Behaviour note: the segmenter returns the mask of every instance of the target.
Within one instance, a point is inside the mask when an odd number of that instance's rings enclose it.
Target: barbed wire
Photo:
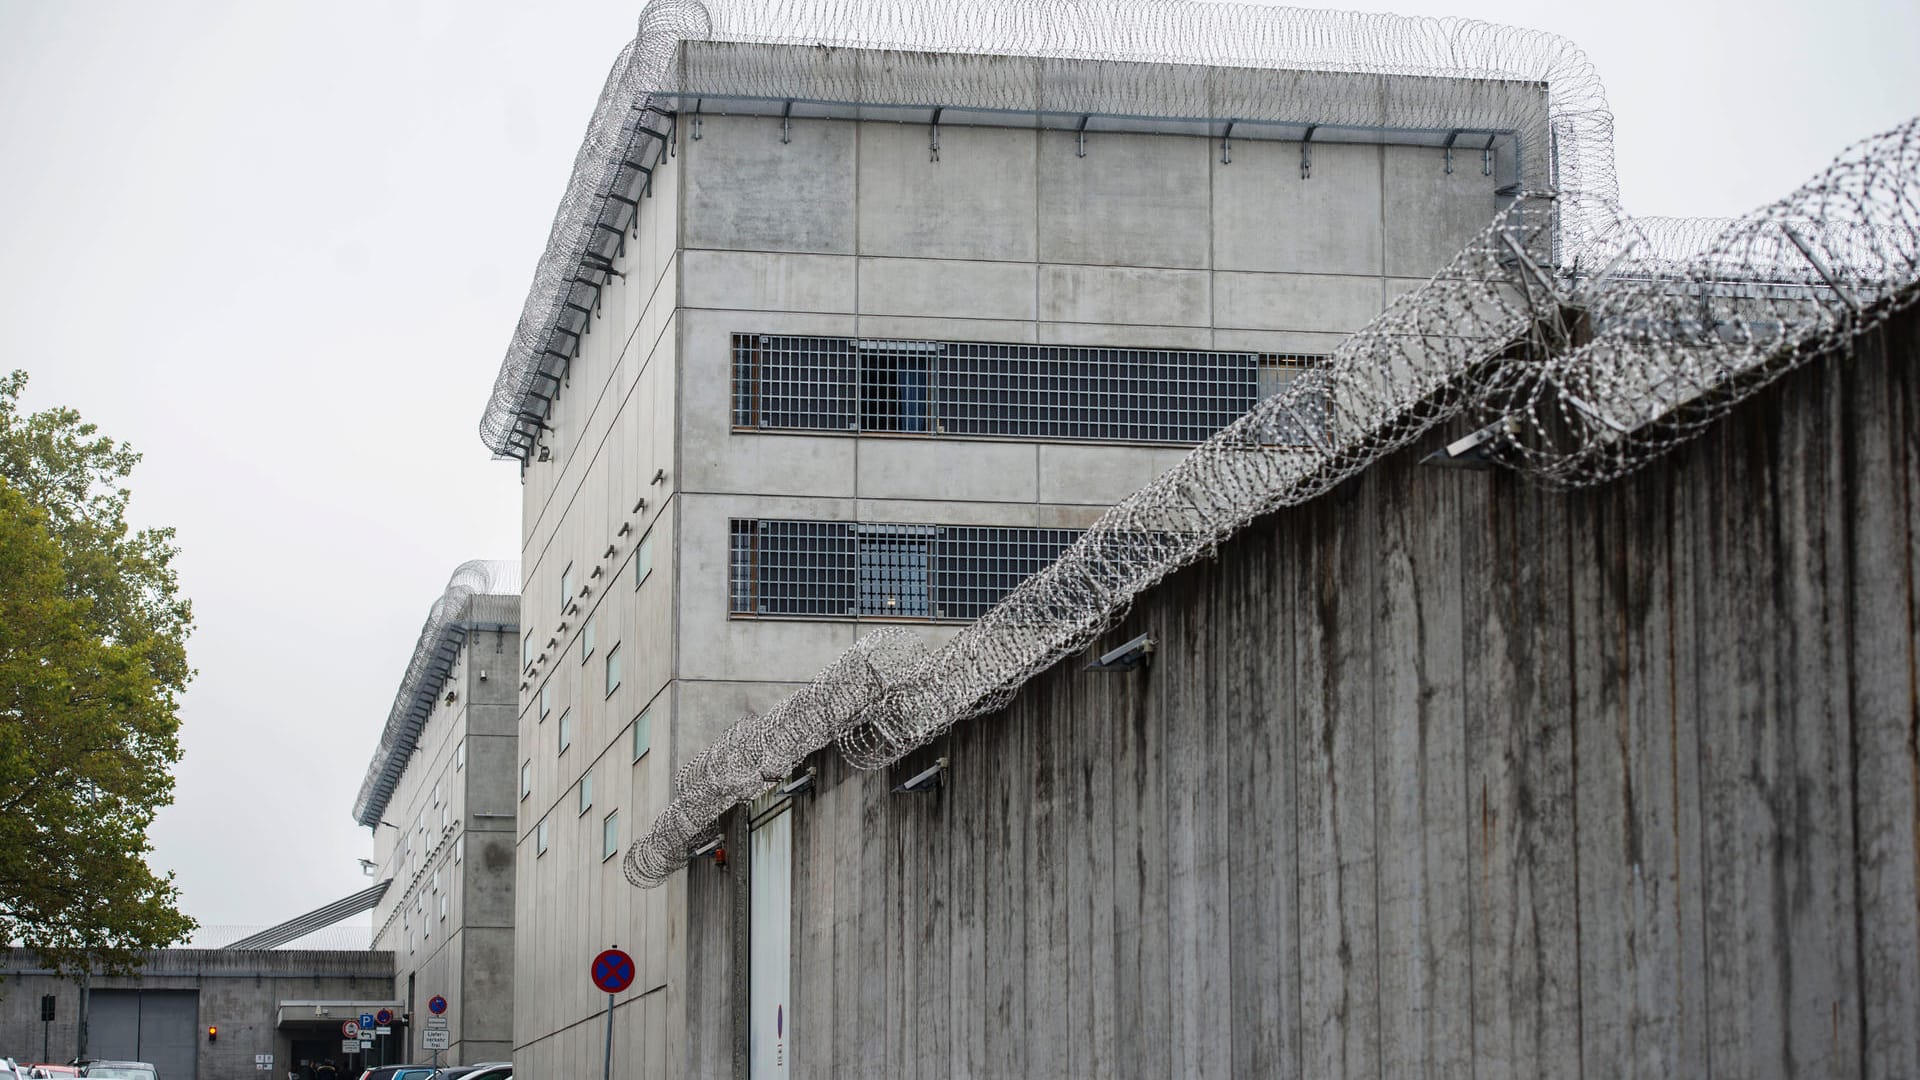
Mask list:
[[[1857,145],[1787,197],[1735,220],[1634,222],[1609,196],[1545,192],[1522,195],[1442,270],[1340,345],[1328,364],[1229,425],[1156,480],[1110,509],[1056,562],[1033,576],[941,647],[927,652],[897,628],[867,636],[805,688],[765,714],[743,718],[678,772],[669,806],[625,854],[624,873],[636,885],[657,885],[686,862],[688,848],[732,806],[760,795],[813,752],[832,744],[858,768],[885,767],[959,722],[1001,708],[1032,677],[1094,643],[1144,590],[1203,557],[1263,514],[1308,501],[1441,424],[1464,416],[1483,426],[1491,456],[1550,486],[1579,487],[1614,480],[1682,443],[1728,409],[1792,369],[1841,346],[1920,298],[1920,118]],[[1592,224],[1591,240],[1573,252],[1558,245],[1569,214]]]
[[[538,387],[557,385],[610,274],[621,236],[632,227],[676,101],[705,93],[761,98],[1245,120],[1443,131],[1462,128],[1546,132],[1551,145],[1522,156],[1517,187],[1579,189],[1605,198],[1614,194],[1611,124],[1603,87],[1585,53],[1558,35],[1476,21],[1178,0],[979,0],[964,4],[828,0],[651,0],[640,17],[638,33],[615,61],[585,134],[479,429],[494,454],[526,457],[541,423],[530,406]],[[1099,62],[1091,69],[1014,81],[957,61],[969,54]],[[845,64],[822,61],[818,50],[708,49],[690,63],[681,47],[686,42],[819,46],[851,51]],[[1560,244],[1579,248],[1589,239],[1587,223],[1567,217]],[[1392,84],[1355,87],[1355,76],[1410,77]],[[1495,84],[1517,84],[1544,90],[1544,115],[1538,97]],[[869,66],[858,61],[876,49],[893,50]]]
[[[404,673],[383,731],[353,806],[354,819],[368,828],[377,824],[400,771],[413,748],[439,685],[430,683],[446,647],[468,619],[474,597],[485,595],[517,597],[522,585],[517,561],[472,560],[456,566],[443,593],[431,606]]]

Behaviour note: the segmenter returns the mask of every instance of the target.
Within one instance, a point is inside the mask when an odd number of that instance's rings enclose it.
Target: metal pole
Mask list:
[[[90,992],[90,972],[83,970],[80,977],[80,999],[76,1043],[75,1060],[83,1060],[87,1057],[89,1028]]]
[[[611,1061],[613,1042],[613,1013],[616,994],[610,993],[607,996],[607,1016],[603,1080],[611,1080]]]

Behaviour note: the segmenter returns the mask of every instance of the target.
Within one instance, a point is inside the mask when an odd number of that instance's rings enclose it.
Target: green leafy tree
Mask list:
[[[0,379],[0,937],[25,945],[58,970],[125,970],[137,964],[138,952],[183,940],[195,924],[178,911],[176,886],[147,866],[148,829],[158,808],[172,802],[172,768],[179,759],[177,699],[192,676],[184,646],[192,624],[190,604],[178,595],[173,529],[131,530],[124,519],[130,493],[123,483],[141,458],[63,407],[22,415],[17,404],[27,376],[19,371]]]

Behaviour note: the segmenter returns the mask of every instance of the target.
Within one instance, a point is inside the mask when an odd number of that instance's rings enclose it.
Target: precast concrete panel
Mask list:
[[[684,208],[684,243],[685,247],[851,254],[854,249],[855,123],[839,120],[799,119],[784,128],[779,118],[703,116],[701,139],[679,141],[688,169]]]
[[[1099,132],[1083,140],[1068,132],[1041,132],[1038,155],[1038,259],[1049,262],[1125,267],[1207,268],[1211,264],[1208,174],[1212,148],[1211,139]]]
[[[858,198],[859,253],[863,255],[938,259],[1031,262],[1036,258],[1036,131],[948,126],[938,129],[939,150],[933,150],[928,126],[864,122],[859,129]]]
[[[1314,147],[1311,178],[1300,176],[1301,144],[1260,140],[1237,140],[1232,146],[1230,164],[1212,160],[1213,199],[1211,224],[1216,270],[1234,271],[1374,275],[1382,272],[1381,147],[1365,145],[1329,144]]]

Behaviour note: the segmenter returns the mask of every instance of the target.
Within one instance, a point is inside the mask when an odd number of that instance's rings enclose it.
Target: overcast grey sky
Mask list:
[[[272,923],[366,885],[354,861],[372,846],[349,810],[423,617],[457,562],[517,554],[518,472],[491,459],[474,432],[591,108],[612,57],[632,33],[640,1],[542,4],[438,0],[186,3],[0,0],[0,367],[30,370],[29,407],[66,403],[147,454],[134,482],[136,519],[179,527],[182,577],[199,619],[190,654],[200,674],[186,698],[177,802],[156,823],[156,866],[176,871],[188,913],[209,924]],[[1590,53],[1610,91],[1622,200],[1637,214],[1728,215],[1784,194],[1849,143],[1920,112],[1920,1],[1640,0],[1562,6],[1478,0],[1422,0],[1346,7],[1487,19],[1564,34]]]

